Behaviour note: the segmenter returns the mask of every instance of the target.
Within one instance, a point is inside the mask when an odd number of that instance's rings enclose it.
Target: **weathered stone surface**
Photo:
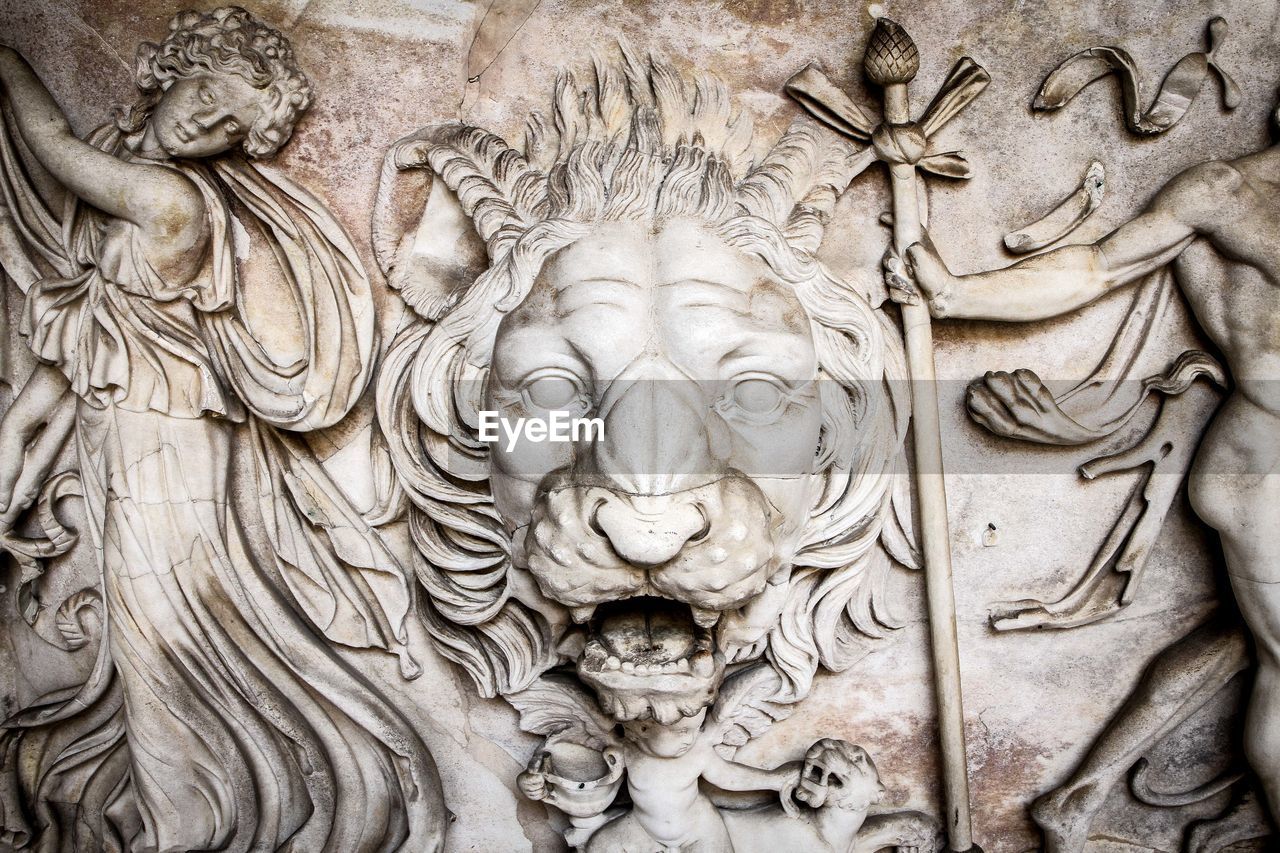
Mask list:
[[[421,849],[443,834],[445,850],[561,850],[569,837],[593,850],[621,849],[623,834],[644,831],[645,775],[771,792],[760,816],[688,807],[694,838],[764,839],[776,849],[839,849],[859,828],[822,824],[817,788],[793,800],[801,776],[867,783],[861,844],[933,844],[930,820],[946,825],[924,582],[880,532],[896,489],[907,517],[916,485],[903,467],[866,492],[861,556],[824,555],[832,566],[863,566],[843,594],[854,606],[795,621],[796,626],[841,625],[840,673],[817,661],[775,666],[749,619],[714,615],[761,600],[765,577],[796,579],[792,557],[851,519],[807,519],[822,403],[796,393],[797,417],[761,439],[766,452],[696,460],[692,454],[725,412],[721,394],[686,381],[731,378],[681,361],[688,348],[770,336],[774,372],[792,346],[826,367],[811,325],[821,295],[856,303],[852,325],[874,338],[860,378],[877,384],[888,353],[891,390],[907,398],[898,311],[883,281],[891,184],[870,151],[910,159],[914,136],[837,135],[786,93],[786,82],[812,62],[826,77],[818,101],[840,91],[878,124],[882,92],[863,78],[862,56],[876,16],[892,16],[913,38],[920,62],[909,96],[917,117],[963,55],[984,67],[992,82],[933,137],[920,168],[929,195],[928,234],[955,274],[1013,264],[1005,242],[1077,191],[1092,161],[1106,170],[1101,196],[1031,232],[1058,243],[1092,243],[1137,216],[1175,174],[1265,148],[1280,74],[1275,6],[1265,3],[758,2],[338,2],[253,3],[249,11],[288,36],[314,93],[291,138],[265,166],[315,196],[316,233],[339,246],[330,218],[351,236],[341,284],[355,321],[313,320],[324,343],[342,349],[317,381],[356,376],[343,388],[295,393],[305,411],[292,420],[249,406],[260,427],[185,411],[182,437],[150,437],[128,406],[124,460],[75,448],[109,433],[96,409],[65,416],[78,430],[50,470],[79,472],[92,494],[52,502],[79,539],[30,587],[17,560],[5,557],[0,683],[6,717],[103,672],[129,697],[129,710],[94,706],[120,722],[116,748],[181,752],[199,741],[220,757],[222,723],[172,738],[163,724],[200,715],[208,684],[169,684],[150,658],[225,669],[221,694],[241,703],[265,764],[224,774],[222,824],[200,848],[199,819],[166,817],[156,795],[131,795],[116,830],[131,850],[183,829],[173,849],[218,849],[271,818],[308,826],[304,849]],[[1119,431],[1103,429],[1092,392],[1061,396],[1092,373],[1136,301],[1125,287],[1073,313],[1024,325],[949,318],[933,325],[975,841],[988,851],[1081,850],[1077,841],[1046,848],[1030,804],[1064,785],[1149,684],[1164,720],[1199,689],[1205,704],[1145,747],[1147,800],[1247,767],[1240,742],[1251,661],[1216,533],[1197,517],[1179,484],[1125,606],[1111,589],[1090,624],[1009,631],[1010,601],[1061,599],[1085,574],[1141,477],[1136,468],[1085,480],[1076,468],[1138,439],[1163,402],[1175,448],[1154,484],[1195,449],[1234,357],[1184,364],[1191,391],[1149,399]],[[779,279],[778,268],[715,232],[730,217],[701,195],[676,214],[656,202],[620,225],[604,197],[529,190],[514,214],[485,220],[467,193],[510,202],[512,186],[479,191],[445,169],[446,147],[486,179],[497,170],[449,122],[479,127],[523,151],[528,114],[551,115],[557,73],[576,70],[561,110],[582,123],[577,141],[613,141],[576,103],[575,92],[600,98],[591,56],[624,77],[621,42],[648,76],[714,74],[753,125],[734,134],[728,115],[688,119],[686,146],[710,152],[693,181],[787,232],[792,252],[815,252],[842,290],[820,277]],[[639,418],[607,420],[599,457],[572,470],[542,446],[434,449],[446,483],[494,495],[488,516],[425,486],[414,440],[451,434],[428,418],[425,385],[502,410],[542,353],[565,351],[564,313],[552,299],[594,268],[657,293],[655,271],[682,280],[716,275],[750,297],[749,322],[694,317],[716,299],[704,296],[594,319],[574,342],[592,385],[541,389],[600,402],[595,383],[653,383]],[[82,138],[135,99],[134,50],[165,38],[172,3],[0,2],[0,38],[29,62]],[[1210,828],[1245,850],[1273,845],[1253,777],[1187,806],[1151,806],[1130,791],[1127,760],[1084,834],[1089,851],[1213,849]],[[222,574],[187,563],[197,519],[137,522],[166,558],[94,544],[95,481],[138,472],[136,502],[191,504],[160,467],[147,470],[148,447],[175,462],[210,459],[204,482],[243,532],[206,538],[243,550]],[[412,370],[474,280],[550,209],[582,226],[468,362],[493,372],[446,374],[441,359]],[[305,332],[267,248],[285,242],[221,172],[207,184],[247,226],[211,240],[241,260],[237,302],[246,330],[282,363],[306,355]],[[1031,368],[1077,421],[1012,441],[966,410],[971,379]],[[1198,329],[1183,297],[1174,294],[1105,412],[1114,417],[1184,351],[1231,349]],[[509,595],[532,615],[484,649],[505,662],[461,666],[442,655],[442,631],[473,632],[496,599],[475,577],[492,552],[511,575]],[[1045,77],[1080,50],[1122,46],[1142,95],[1128,110],[1112,73],[1050,112],[1031,109]],[[23,327],[23,239],[0,246],[6,273],[2,403],[9,408],[37,366]],[[342,764],[327,737],[279,734],[297,724],[334,728],[366,765],[398,768],[337,797],[313,774],[279,769],[302,752]],[[282,523],[361,582],[351,610],[272,560]],[[787,204],[756,204],[735,183],[796,124],[812,151],[785,177]],[[737,661],[768,661],[754,693],[780,722],[735,724],[724,700],[705,708]],[[597,802],[556,791],[555,778],[630,789],[637,810],[596,833]],[[19,850],[41,831],[40,792],[0,786],[0,810]],[[898,459],[908,425],[888,417],[851,438],[876,470]],[[163,614],[139,564],[202,587],[193,614]],[[29,786],[55,752],[38,726],[10,749],[5,773]],[[1205,26],[1221,15],[1211,59],[1239,85],[1238,107],[1227,111],[1215,68],[1190,59],[1159,101],[1159,83],[1182,57],[1208,50]],[[547,159],[528,168],[534,182],[572,149],[548,119]],[[145,653],[100,645],[106,609]],[[735,519],[752,535],[714,565],[708,553]],[[192,653],[172,631],[234,627]],[[419,526],[457,511],[454,540],[443,546]],[[228,400],[244,392],[202,326]],[[100,601],[102,557],[131,581]],[[1243,796],[1255,797],[1241,811],[1184,842],[1192,821],[1219,818]],[[795,203],[809,191],[825,223],[797,226]],[[375,804],[397,816],[387,831],[358,827]],[[521,693],[553,661],[567,666],[544,692]],[[159,789],[179,789],[191,774],[180,767],[155,772]],[[1264,215],[1241,217],[1264,247],[1275,236]],[[609,101],[625,140],[638,104]],[[768,408],[770,390],[745,386],[736,402]],[[1175,646],[1217,608],[1227,613],[1216,628]],[[1262,508],[1239,514],[1248,527],[1273,527]],[[608,604],[631,595],[679,599],[667,604]],[[92,832],[48,849],[95,849]],[[900,258],[888,285],[916,286]],[[265,779],[289,780],[302,791],[264,792]],[[273,625],[290,653],[262,650]],[[648,149],[658,161],[679,148],[673,137]],[[42,529],[34,511],[14,529],[29,537]],[[1195,96],[1184,113],[1146,109]],[[7,57],[0,92],[21,77]],[[309,683],[323,694],[311,706],[298,697]],[[100,817],[105,791],[81,804]],[[639,680],[633,668],[673,666]],[[823,181],[805,170],[825,156]],[[1266,429],[1244,443],[1265,450]]]

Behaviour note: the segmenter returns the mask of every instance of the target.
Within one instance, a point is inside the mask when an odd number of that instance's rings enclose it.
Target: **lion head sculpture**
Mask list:
[[[858,288],[830,274],[814,257],[835,200],[870,157],[813,125],[797,121],[764,156],[752,161],[752,128],[717,80],[683,74],[661,59],[640,60],[624,48],[615,60],[597,60],[589,76],[560,75],[549,121],[534,113],[521,151],[487,130],[455,123],[433,125],[400,142],[389,153],[375,221],[375,242],[388,279],[424,321],[402,331],[384,363],[378,388],[378,415],[396,486],[388,507],[407,508],[427,620],[443,653],[467,670],[485,695],[516,693],[553,667],[572,666],[613,718],[671,720],[696,714],[714,699],[728,669],[761,658],[778,673],[776,702],[791,702],[806,694],[817,667],[842,668],[852,641],[895,625],[882,603],[892,562],[911,563],[890,499],[908,415],[891,382],[905,372],[898,333]],[[554,443],[480,441],[480,414],[488,410],[512,421],[561,411],[602,420],[604,438]]]

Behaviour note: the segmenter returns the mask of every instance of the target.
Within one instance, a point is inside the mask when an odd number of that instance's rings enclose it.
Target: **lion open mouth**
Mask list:
[[[603,710],[619,720],[653,719],[666,724],[697,713],[714,699],[724,670],[724,658],[716,652],[713,626],[699,626],[692,608],[682,603],[657,597],[637,597],[598,606],[588,626],[589,639],[577,665],[580,677],[595,688]]]

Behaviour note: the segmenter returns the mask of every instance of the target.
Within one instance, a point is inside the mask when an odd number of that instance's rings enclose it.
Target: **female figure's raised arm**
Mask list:
[[[20,135],[35,157],[54,178],[77,197],[109,214],[132,222],[152,234],[178,238],[182,231],[199,225],[199,217],[191,214],[200,210],[203,203],[198,190],[189,180],[174,170],[157,165],[128,163],[77,138],[61,109],[25,59],[12,48],[0,46],[0,90],[8,98]]]

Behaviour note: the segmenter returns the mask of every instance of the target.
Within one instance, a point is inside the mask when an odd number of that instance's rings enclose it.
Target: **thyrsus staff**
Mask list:
[[[842,134],[870,143],[889,170],[893,203],[893,258],[922,239],[927,204],[918,169],[947,177],[968,178],[968,164],[958,152],[933,152],[928,139],[979,94],[991,79],[984,69],[967,57],[960,59],[918,122],[911,121],[907,87],[919,69],[918,49],[910,37],[894,20],[878,19],[868,42],[863,63],[867,77],[883,88],[883,122],[877,125],[813,65],[789,80],[786,90],[816,117]],[[902,312],[907,359],[910,372],[915,473],[943,769],[943,789],[949,847],[954,851],[974,850],[970,803],[949,532],[929,307],[904,298]]]

